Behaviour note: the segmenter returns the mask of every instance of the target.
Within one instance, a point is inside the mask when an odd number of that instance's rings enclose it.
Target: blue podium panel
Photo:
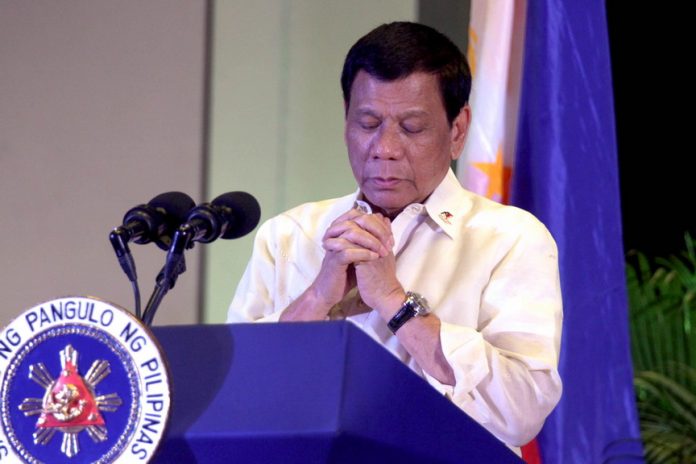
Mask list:
[[[522,462],[510,450],[354,325],[341,322],[214,325],[158,327],[153,330],[168,357],[173,385],[172,413],[169,426],[155,462],[244,463],[353,463],[388,462],[411,463]]]

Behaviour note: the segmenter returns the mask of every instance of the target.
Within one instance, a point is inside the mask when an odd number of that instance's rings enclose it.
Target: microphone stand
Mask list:
[[[243,192],[231,192],[220,196],[211,203],[204,203],[194,208],[189,212],[186,222],[180,226],[175,233],[168,251],[164,267],[157,277],[155,289],[143,314],[142,320],[147,326],[151,325],[155,314],[162,300],[168,291],[173,288],[179,275],[186,271],[184,256],[185,250],[192,248],[195,242],[209,243],[218,238],[236,238],[246,234],[257,224],[260,214],[258,203],[251,195]]]
[[[121,267],[131,283],[135,302],[135,316],[140,319],[141,317],[141,300],[138,282],[135,262],[128,246],[128,242],[131,237],[129,232],[123,227],[117,227],[110,233],[109,238],[118,260]]]
[[[185,250],[194,247],[194,242],[195,232],[194,228],[187,224],[184,224],[175,232],[173,240],[168,252],[164,267],[157,276],[155,288],[146,306],[142,319],[143,323],[149,327],[152,323],[155,314],[164,297],[169,290],[173,288],[179,275],[186,271],[186,267],[184,254]]]

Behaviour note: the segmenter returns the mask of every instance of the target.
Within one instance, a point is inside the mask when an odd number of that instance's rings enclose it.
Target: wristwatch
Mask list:
[[[388,327],[394,335],[398,329],[409,320],[415,316],[425,316],[431,312],[430,306],[425,298],[419,294],[414,292],[408,291],[406,300],[405,301],[399,310],[388,323]]]

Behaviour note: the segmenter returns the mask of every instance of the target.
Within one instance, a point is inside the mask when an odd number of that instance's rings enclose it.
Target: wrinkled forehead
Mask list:
[[[430,73],[416,72],[395,80],[384,80],[369,74],[361,70],[356,77],[351,88],[350,100],[347,104],[346,111],[353,114],[378,113],[383,111],[394,112],[411,116],[417,116],[427,114],[436,115],[440,113],[446,118],[446,109],[443,101],[437,76]]]

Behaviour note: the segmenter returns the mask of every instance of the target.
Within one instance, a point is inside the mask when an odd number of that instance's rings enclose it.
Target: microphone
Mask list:
[[[117,253],[125,247],[117,246],[117,241],[124,245],[131,241],[138,244],[146,244],[154,241],[162,249],[166,251],[171,244],[175,232],[181,223],[185,221],[188,213],[195,205],[194,201],[185,193],[173,191],[160,194],[155,197],[147,204],[140,205],[131,209],[125,214],[122,225],[114,229],[109,236]]]
[[[175,231],[185,219],[188,211],[195,206],[194,202],[187,194],[180,192],[167,192],[156,196],[147,204],[140,205],[131,209],[125,214],[122,225],[117,227],[110,232],[109,239],[122,269],[134,287],[136,294],[136,313],[139,318],[139,292],[137,288],[137,273],[135,263],[128,245],[130,241],[140,244],[147,244],[154,240],[160,248],[167,250],[172,242]]]
[[[226,239],[234,239],[242,237],[252,231],[258,224],[260,217],[260,207],[257,201],[251,194],[239,191],[222,194],[209,203],[204,203],[194,208],[189,214],[185,223],[180,226],[177,233],[188,237],[187,244],[194,242],[209,243],[219,238]]]
[[[137,278],[136,266],[128,245],[130,241],[140,244],[146,244],[154,241],[160,248],[167,250],[172,242],[175,231],[185,219],[188,211],[195,206],[194,201],[186,194],[177,191],[163,193],[155,197],[147,204],[140,205],[131,209],[125,214],[122,225],[114,228],[110,234],[109,239],[116,254],[119,264],[131,283],[134,292],[135,310],[136,317],[141,318],[141,310],[140,293]]]
[[[194,242],[209,243],[219,238],[232,239],[241,237],[252,231],[258,223],[260,218],[260,207],[256,199],[249,193],[237,191],[222,194],[209,203],[204,203],[192,209],[184,223],[176,231],[167,255],[164,267],[158,276],[156,286],[143,314],[142,320],[147,326],[151,325],[153,318],[164,296],[174,285],[179,275],[185,271],[184,251],[194,246]]]

